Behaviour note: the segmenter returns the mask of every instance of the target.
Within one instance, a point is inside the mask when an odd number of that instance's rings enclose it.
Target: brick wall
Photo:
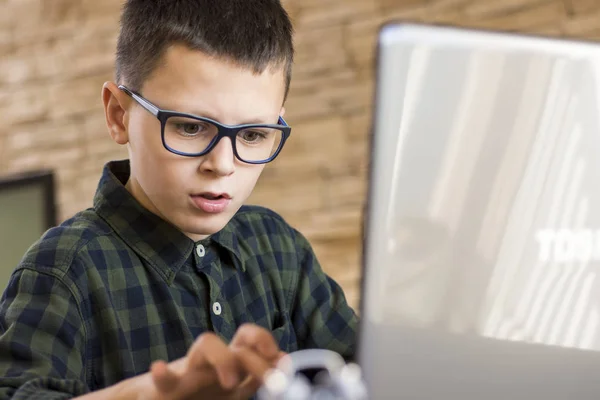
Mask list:
[[[375,35],[380,24],[391,19],[433,22],[574,37],[600,38],[600,0],[284,0],[296,27],[297,60],[286,116],[294,131],[293,138],[287,145],[282,157],[268,167],[250,201],[273,208],[309,237],[325,269],[342,284],[352,304],[357,305],[360,251],[360,220],[366,185],[367,149],[373,82],[373,62]],[[113,55],[121,0],[0,0],[0,174],[46,167],[54,168],[58,175],[58,202],[61,220],[90,205],[103,163],[109,160],[126,157],[125,151],[111,141],[105,129],[100,96],[101,83],[112,78]]]

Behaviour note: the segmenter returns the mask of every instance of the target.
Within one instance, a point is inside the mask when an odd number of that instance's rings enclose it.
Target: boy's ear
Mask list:
[[[105,82],[102,89],[102,100],[103,102],[107,127],[111,136],[116,143],[123,145],[128,143],[128,132],[126,119],[127,115],[126,111],[129,100],[126,94],[121,91],[115,83],[111,82]]]

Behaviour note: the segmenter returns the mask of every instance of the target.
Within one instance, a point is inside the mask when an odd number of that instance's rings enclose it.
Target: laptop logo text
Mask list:
[[[576,230],[568,229],[543,229],[536,232],[536,240],[539,246],[538,259],[541,262],[567,263],[576,262],[583,262],[600,261],[600,230],[590,229],[580,229]]]

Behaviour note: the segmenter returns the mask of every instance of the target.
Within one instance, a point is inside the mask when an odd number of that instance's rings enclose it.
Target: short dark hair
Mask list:
[[[176,44],[182,44],[193,50],[199,50],[206,54],[231,61],[256,73],[261,73],[268,67],[284,68],[286,98],[289,89],[294,54],[293,41],[293,28],[289,17],[279,0],[125,0],[121,17],[121,27],[117,43],[115,72],[117,82],[127,84],[131,90],[141,90],[144,82],[155,69],[169,46]]]

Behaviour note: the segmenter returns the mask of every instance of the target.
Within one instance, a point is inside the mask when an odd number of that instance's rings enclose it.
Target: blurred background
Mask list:
[[[294,132],[280,157],[266,169],[249,202],[272,208],[309,238],[325,270],[343,286],[351,305],[358,306],[361,250],[361,222],[367,184],[368,153],[377,31],[384,22],[392,20],[414,21],[592,39],[600,38],[600,0],[283,0],[295,26],[296,59],[286,117]],[[90,206],[104,162],[126,157],[126,151],[111,140],[106,130],[100,95],[102,82],[113,79],[113,62],[121,0],[0,0],[0,180],[6,181],[41,170],[54,172],[57,223]],[[33,211],[18,217],[16,208],[0,201],[0,253],[0,280],[16,266],[9,252],[20,254],[25,250],[9,242],[16,237],[15,219],[31,217]],[[8,196],[14,205],[23,203],[17,196]]]

